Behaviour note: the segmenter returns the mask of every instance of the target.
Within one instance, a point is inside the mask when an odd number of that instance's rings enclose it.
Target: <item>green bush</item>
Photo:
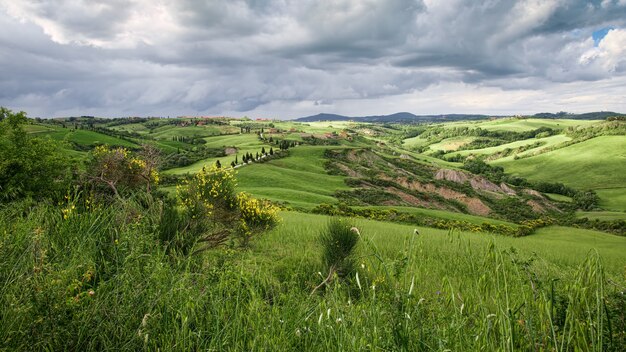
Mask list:
[[[50,139],[36,138],[29,135],[24,131],[24,126],[27,122],[26,114],[22,112],[14,113],[6,108],[0,107],[0,203],[21,198],[30,197],[39,200],[51,197],[60,198],[65,191],[70,187],[73,176],[72,171],[74,165],[66,155],[61,144]]]

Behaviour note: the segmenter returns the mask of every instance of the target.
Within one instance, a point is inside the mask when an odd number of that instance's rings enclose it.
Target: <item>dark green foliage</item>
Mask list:
[[[354,190],[344,191],[335,191],[335,197],[342,200],[351,205],[379,205],[389,201],[401,202],[401,198],[394,194],[379,189],[367,188],[359,188]]]
[[[463,168],[474,174],[481,175],[486,177],[493,182],[499,183],[504,181],[505,174],[503,168],[499,166],[492,166],[486,163],[483,160],[476,158],[472,159],[466,159]]]
[[[359,239],[359,234],[358,229],[336,218],[331,218],[326,227],[320,234],[319,241],[322,247],[322,258],[325,269],[325,272],[334,272],[340,277],[345,277],[353,271],[355,267],[355,257],[354,259],[355,248]]]
[[[47,197],[60,197],[68,188],[73,177],[72,172],[73,164],[63,151],[63,147],[60,143],[47,139],[30,137],[24,130],[24,125],[28,122],[25,113],[14,113],[7,109],[0,107],[0,202],[27,197],[38,199],[43,199]]]
[[[599,198],[595,192],[591,190],[586,191],[578,192],[573,196],[574,203],[581,209],[586,210],[591,210],[597,207],[599,200]]]
[[[518,223],[527,220],[531,220],[537,217],[533,210],[531,206],[526,203],[523,199],[521,199],[510,197],[506,197],[501,199],[495,199],[491,200],[489,204],[492,209],[499,214],[502,214],[505,218],[513,221]]]
[[[570,187],[558,182],[553,183],[545,182],[537,182],[532,186],[536,190],[545,193],[552,193],[566,196],[570,197],[574,197],[578,192],[578,191]]]
[[[208,148],[204,146],[194,146],[187,149],[179,150],[178,152],[169,154],[164,160],[162,167],[164,169],[187,166],[204,159],[225,156],[224,148]]]

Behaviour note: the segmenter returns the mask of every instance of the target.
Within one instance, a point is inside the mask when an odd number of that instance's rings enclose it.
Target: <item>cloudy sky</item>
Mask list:
[[[460,113],[510,114],[565,111],[576,112],[607,110],[626,112],[626,0],[575,1],[571,0],[259,0],[0,0],[0,105],[41,117],[77,115],[119,116],[218,115],[291,118],[325,112],[358,116],[408,111],[417,114]]]

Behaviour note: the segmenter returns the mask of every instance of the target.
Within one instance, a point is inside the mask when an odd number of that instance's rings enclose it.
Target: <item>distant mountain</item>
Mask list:
[[[316,115],[298,118],[292,121],[303,122],[330,121],[344,121],[369,122],[377,122],[381,123],[390,122],[438,122],[485,119],[495,117],[505,117],[499,116],[476,114],[453,114],[431,115],[417,115],[407,112],[399,112],[389,115],[359,116],[353,117],[335,114],[321,113]],[[553,119],[569,119],[592,120],[603,120],[609,117],[616,116],[626,116],[625,114],[607,111],[593,112],[579,114],[575,114],[563,112],[553,113],[540,113],[530,116],[534,118]]]
[[[471,120],[485,119],[491,117],[487,115],[457,114],[435,115],[417,115],[407,112],[400,112],[389,115],[379,115],[369,116],[351,117],[342,115],[321,113],[316,115],[298,118],[293,121],[302,122],[331,121],[344,121],[348,120],[360,122],[416,122],[447,121]]]
[[[305,122],[328,121],[342,121],[351,120],[354,118],[350,117],[341,115],[333,114],[321,113],[316,115],[294,119],[294,121]]]

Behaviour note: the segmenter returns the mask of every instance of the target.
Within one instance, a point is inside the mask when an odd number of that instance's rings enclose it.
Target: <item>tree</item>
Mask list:
[[[261,154],[265,155],[266,153],[265,149],[266,148],[262,147]]]
[[[46,138],[34,137],[27,134],[22,126],[29,122],[24,112],[14,113],[8,109],[0,106],[0,201],[7,201],[27,197],[38,199],[53,197],[60,197],[62,192],[65,192],[71,183],[73,164],[64,151],[67,146],[62,143]]]
[[[215,164],[216,168],[219,168],[217,169],[221,168],[221,164],[219,160],[217,160]]]
[[[274,152],[272,147],[270,147],[270,152],[269,153],[270,155],[274,155]]]

